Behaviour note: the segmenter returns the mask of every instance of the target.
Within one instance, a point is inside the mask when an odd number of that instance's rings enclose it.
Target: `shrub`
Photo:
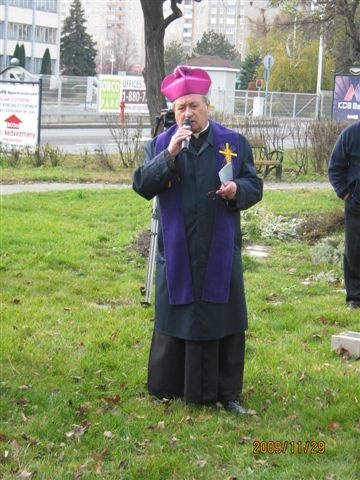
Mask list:
[[[106,170],[114,171],[115,169],[111,159],[106,151],[105,147],[101,144],[99,147],[95,149],[95,157],[97,162],[100,167]]]
[[[0,158],[2,162],[1,163],[4,161],[4,165],[8,166],[12,168],[16,168],[20,166],[21,156],[21,151],[16,149],[14,149],[10,151],[8,151],[4,149],[0,146]]]
[[[106,119],[106,122],[112,137],[116,144],[118,151],[121,164],[123,167],[128,168],[133,167],[140,164],[144,156],[144,148],[142,138],[143,127],[141,118],[136,119],[136,122],[133,126],[130,120],[126,115],[124,122],[120,123],[117,117],[109,115]]]
[[[328,263],[334,266],[341,268],[343,263],[344,241],[343,237],[326,237],[314,246],[311,251],[311,257],[313,262],[317,264]]]
[[[28,157],[32,160],[34,167],[41,167],[47,165],[54,167],[60,166],[64,161],[66,157],[62,150],[57,147],[54,147],[47,143],[39,146],[36,150],[34,154]]]
[[[312,146],[313,156],[313,164],[314,172],[322,174],[327,171],[328,160],[337,137],[346,125],[344,122],[335,121],[330,119],[322,119],[322,120],[308,123],[308,132],[310,141]]]
[[[343,210],[334,210],[334,211],[319,213],[314,214],[314,213],[305,214],[299,227],[298,233],[302,238],[304,240],[311,244],[314,244],[323,238],[328,237],[340,231],[343,231],[345,222],[344,214]]]
[[[298,229],[301,222],[299,218],[276,215],[267,211],[262,207],[256,207],[242,213],[242,232],[245,240],[262,238],[263,239],[271,240],[275,239],[282,240],[287,240],[296,238]]]

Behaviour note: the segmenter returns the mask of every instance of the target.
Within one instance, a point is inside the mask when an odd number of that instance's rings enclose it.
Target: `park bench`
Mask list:
[[[276,178],[281,181],[282,173],[282,167],[283,157],[284,153],[282,149],[277,149],[271,150],[263,139],[258,138],[254,138],[250,140],[250,142],[252,148],[254,160],[254,163],[257,169],[257,173],[260,174],[263,172],[263,177],[264,179],[269,175],[272,170],[275,170]]]

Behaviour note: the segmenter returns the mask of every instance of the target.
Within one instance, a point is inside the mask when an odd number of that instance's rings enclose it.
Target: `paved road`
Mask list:
[[[103,189],[113,188],[118,189],[129,188],[129,185],[119,184],[95,183],[23,183],[21,184],[12,184],[6,185],[4,184],[0,185],[0,195],[6,195],[24,192],[44,192],[56,190],[90,189],[98,188]],[[304,182],[298,183],[276,182],[265,182],[264,186],[265,190],[293,190],[323,188],[327,189],[332,187],[328,182]]]
[[[52,147],[56,147],[64,153],[80,154],[85,151],[92,152],[96,149],[101,147],[109,153],[118,153],[117,145],[108,128],[63,128],[41,129],[41,143],[44,144],[49,143]],[[144,141],[151,137],[150,128],[145,127],[142,131],[142,136]],[[130,128],[128,132],[130,139],[134,133],[134,130]]]
[[[19,184],[10,184],[6,185],[4,184],[0,185],[0,195],[6,195],[25,192],[45,192],[59,190],[89,189],[99,188],[97,189],[115,188],[119,189],[124,188],[128,188],[128,185],[118,184],[94,183],[23,183]]]

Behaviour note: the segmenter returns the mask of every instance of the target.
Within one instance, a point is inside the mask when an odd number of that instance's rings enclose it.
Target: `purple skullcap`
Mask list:
[[[163,95],[171,101],[173,101],[185,95],[192,94],[198,94],[205,95],[208,93],[211,83],[211,79],[206,71],[198,68],[192,68],[188,66],[177,66],[173,73],[165,77],[161,85],[161,91]]]

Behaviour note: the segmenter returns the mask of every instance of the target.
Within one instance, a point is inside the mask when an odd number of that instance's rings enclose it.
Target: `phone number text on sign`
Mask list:
[[[122,95],[122,99],[125,103],[133,103],[142,104],[147,102],[146,91],[147,90],[137,90],[123,89]]]

